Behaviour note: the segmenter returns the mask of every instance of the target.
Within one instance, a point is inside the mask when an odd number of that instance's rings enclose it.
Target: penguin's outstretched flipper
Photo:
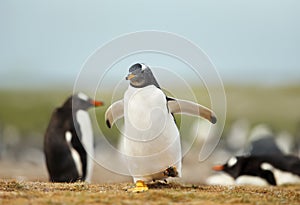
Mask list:
[[[112,104],[107,110],[105,114],[105,118],[106,124],[110,129],[116,121],[124,116],[124,104],[123,100],[119,100]]]
[[[198,116],[200,116],[206,119],[212,123],[215,124],[217,121],[217,119],[213,111],[206,107],[196,103],[190,101],[179,99],[167,97],[169,111],[174,114],[181,113],[189,115]]]

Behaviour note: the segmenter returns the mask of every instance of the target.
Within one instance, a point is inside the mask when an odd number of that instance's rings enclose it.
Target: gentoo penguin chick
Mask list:
[[[300,183],[300,159],[297,157],[289,155],[284,156],[284,155],[279,154],[277,155],[271,155],[249,156],[233,157],[228,160],[226,164],[222,165],[217,165],[213,167],[213,170],[218,171],[224,171],[236,180],[236,183],[251,184],[258,181],[254,177],[262,179],[266,184],[275,185],[279,185],[289,183]],[[251,176],[250,180],[253,182],[243,182],[245,176]]]
[[[44,137],[44,150],[47,168],[51,182],[74,182],[80,180],[90,182],[93,166],[92,158],[94,153],[93,141],[94,143],[92,128],[90,118],[87,111],[89,108],[94,107],[101,106],[103,103],[99,101],[92,100],[83,93],[79,93],[68,98],[62,106],[56,109],[53,113]]]
[[[137,63],[130,67],[126,80],[130,80],[130,84],[124,95],[124,98],[112,104],[108,109],[105,114],[107,126],[111,127],[116,120],[124,116],[124,136],[121,140],[121,146],[127,161],[128,169],[136,185],[134,188],[127,190],[134,192],[140,192],[148,190],[146,183],[156,180],[164,180],[169,177],[181,177],[181,148],[179,132],[172,114],[183,113],[196,116],[200,116],[208,120],[212,123],[216,123],[216,119],[215,115],[212,111],[205,107],[193,102],[167,97],[161,89],[152,72],[148,66],[144,64]]]

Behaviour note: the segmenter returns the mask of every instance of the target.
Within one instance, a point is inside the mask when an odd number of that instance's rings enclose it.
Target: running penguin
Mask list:
[[[121,141],[121,148],[124,152],[125,157],[127,161],[128,170],[134,181],[135,187],[127,190],[133,192],[142,192],[148,190],[147,183],[157,180],[164,180],[169,177],[181,177],[182,156],[179,132],[174,119],[173,114],[182,113],[196,116],[200,116],[206,119],[212,123],[216,123],[216,116],[212,111],[205,107],[196,103],[184,100],[176,99],[165,95],[155,78],[150,68],[146,64],[137,63],[130,67],[126,80],[130,80],[130,84],[122,99],[113,103],[107,110],[105,115],[106,123],[109,128],[113,126],[114,122],[124,116],[124,132]]]

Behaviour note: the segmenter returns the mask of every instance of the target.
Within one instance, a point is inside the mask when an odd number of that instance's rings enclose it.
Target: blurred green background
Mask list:
[[[300,125],[300,113],[299,109],[300,101],[300,86],[293,85],[289,86],[257,86],[227,85],[225,89],[227,100],[227,113],[224,133],[230,128],[232,122],[238,119],[247,119],[252,126],[261,123],[265,123],[271,126],[276,132],[283,131],[287,131],[294,135],[296,135]],[[46,129],[52,113],[55,108],[61,105],[68,96],[72,94],[72,90],[54,90],[36,91],[8,90],[10,91],[1,90],[0,95],[1,99],[0,104],[0,123],[1,127],[8,125],[16,127],[20,132],[22,136],[29,136],[33,133],[37,132],[43,134]],[[95,110],[96,116],[94,116],[94,110],[90,110],[96,130],[99,125],[101,131],[112,139],[116,139],[117,135],[116,128],[112,131],[105,126],[104,118],[104,114],[109,104],[104,104],[106,105]],[[203,87],[195,88],[193,90],[202,105],[210,106],[210,102],[206,91]],[[107,102],[111,102],[111,93],[102,94],[100,100]],[[196,118],[191,118],[188,120],[192,121]],[[180,119],[181,116],[175,116]],[[182,91],[178,90],[179,94]]]

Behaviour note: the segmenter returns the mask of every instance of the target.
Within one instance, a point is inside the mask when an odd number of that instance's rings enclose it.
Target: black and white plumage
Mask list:
[[[80,180],[90,182],[93,166],[92,158],[94,153],[94,144],[93,133],[90,118],[87,110],[92,107],[99,106],[103,104],[102,102],[93,100],[89,98],[83,93],[79,93],[68,98],[62,106],[56,109],[53,113],[44,137],[44,150],[49,177],[51,182],[74,182]]]
[[[268,184],[273,185],[279,185],[287,183],[300,183],[300,158],[290,155],[283,155],[279,153],[279,154],[268,155],[250,156],[231,157],[224,165],[217,165],[212,168],[216,171],[223,171],[225,172],[235,179],[238,184],[242,183],[245,184],[252,184],[258,181],[254,179],[259,177],[262,181],[262,185]],[[244,181],[245,179],[250,177],[250,181]]]
[[[177,171],[177,175],[181,177],[181,149],[179,132],[172,114],[181,113],[203,117],[213,123],[217,123],[215,115],[212,111],[205,107],[193,102],[167,97],[161,89],[149,67],[144,64],[137,63],[130,67],[126,80],[130,80],[130,84],[124,95],[123,99],[116,102],[111,105],[106,112],[105,116],[108,127],[112,126],[116,120],[124,117],[124,135],[121,146],[125,153],[129,171],[135,182],[140,181],[148,181],[167,178],[169,175],[165,174],[168,167],[175,167]]]
[[[300,160],[298,157],[284,154],[281,148],[280,144],[278,144],[274,135],[269,127],[263,124],[261,124],[254,127],[250,135],[251,142],[248,146],[243,156],[231,157],[224,165],[217,165],[212,168],[216,171],[222,171],[227,174],[227,176],[223,175],[215,175],[210,177],[207,181],[210,184],[240,184],[263,185],[279,185],[289,183],[300,183]],[[229,175],[231,179],[228,178]]]

